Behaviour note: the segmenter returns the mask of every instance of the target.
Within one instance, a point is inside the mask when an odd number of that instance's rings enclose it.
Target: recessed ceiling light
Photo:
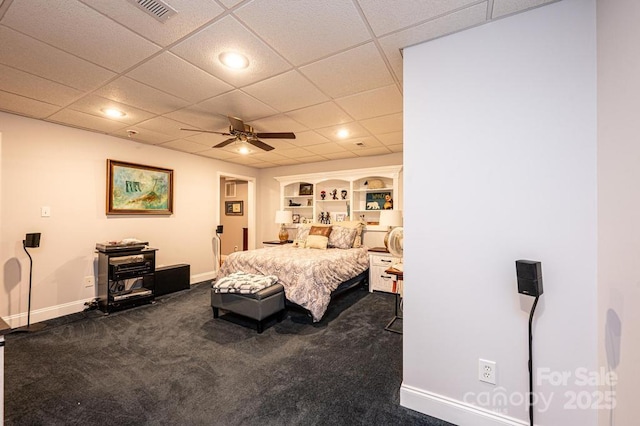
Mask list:
[[[219,55],[219,60],[226,66],[230,68],[237,69],[243,69],[248,67],[249,61],[247,57],[243,55],[236,52],[225,52]]]
[[[349,131],[346,129],[340,129],[337,133],[337,135],[338,137],[343,139],[349,136]]]
[[[100,110],[106,115],[113,118],[120,118],[126,116],[126,113],[117,109],[113,108],[104,108]]]

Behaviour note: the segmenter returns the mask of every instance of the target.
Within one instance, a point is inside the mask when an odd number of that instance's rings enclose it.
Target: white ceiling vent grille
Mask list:
[[[166,3],[160,0],[129,0],[129,2],[135,5],[139,8],[159,21],[164,23],[171,17],[177,14],[177,11],[170,6]]]

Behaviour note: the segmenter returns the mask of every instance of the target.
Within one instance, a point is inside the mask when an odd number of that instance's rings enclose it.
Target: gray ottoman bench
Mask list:
[[[220,288],[219,283],[213,283],[211,293],[211,303],[214,318],[218,318],[220,309],[234,313],[257,321],[257,332],[262,333],[264,329],[264,320],[273,315],[278,314],[278,321],[283,320],[285,313],[285,303],[284,288],[280,283],[273,284],[252,293],[226,292],[224,288]]]

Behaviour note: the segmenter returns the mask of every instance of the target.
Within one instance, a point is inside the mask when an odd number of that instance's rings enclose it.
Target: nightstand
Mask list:
[[[369,292],[378,291],[393,293],[393,289],[394,277],[385,271],[387,269],[391,267],[396,260],[390,253],[378,251],[369,251],[370,264],[369,275]]]
[[[275,240],[271,241],[262,241],[263,247],[277,246],[289,244],[293,243],[293,240],[288,240],[282,241],[278,240]]]

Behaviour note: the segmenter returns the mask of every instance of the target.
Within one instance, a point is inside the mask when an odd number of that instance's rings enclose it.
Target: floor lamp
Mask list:
[[[30,323],[31,296],[32,290],[32,272],[33,262],[32,258],[30,254],[27,250],[27,248],[35,248],[39,247],[40,241],[41,233],[28,233],[23,241],[23,248],[29,258],[30,263],[29,272],[29,284],[28,307],[28,318],[26,327],[20,327],[12,332],[30,332],[37,331],[41,330],[47,326],[43,323],[39,323],[32,325]]]

